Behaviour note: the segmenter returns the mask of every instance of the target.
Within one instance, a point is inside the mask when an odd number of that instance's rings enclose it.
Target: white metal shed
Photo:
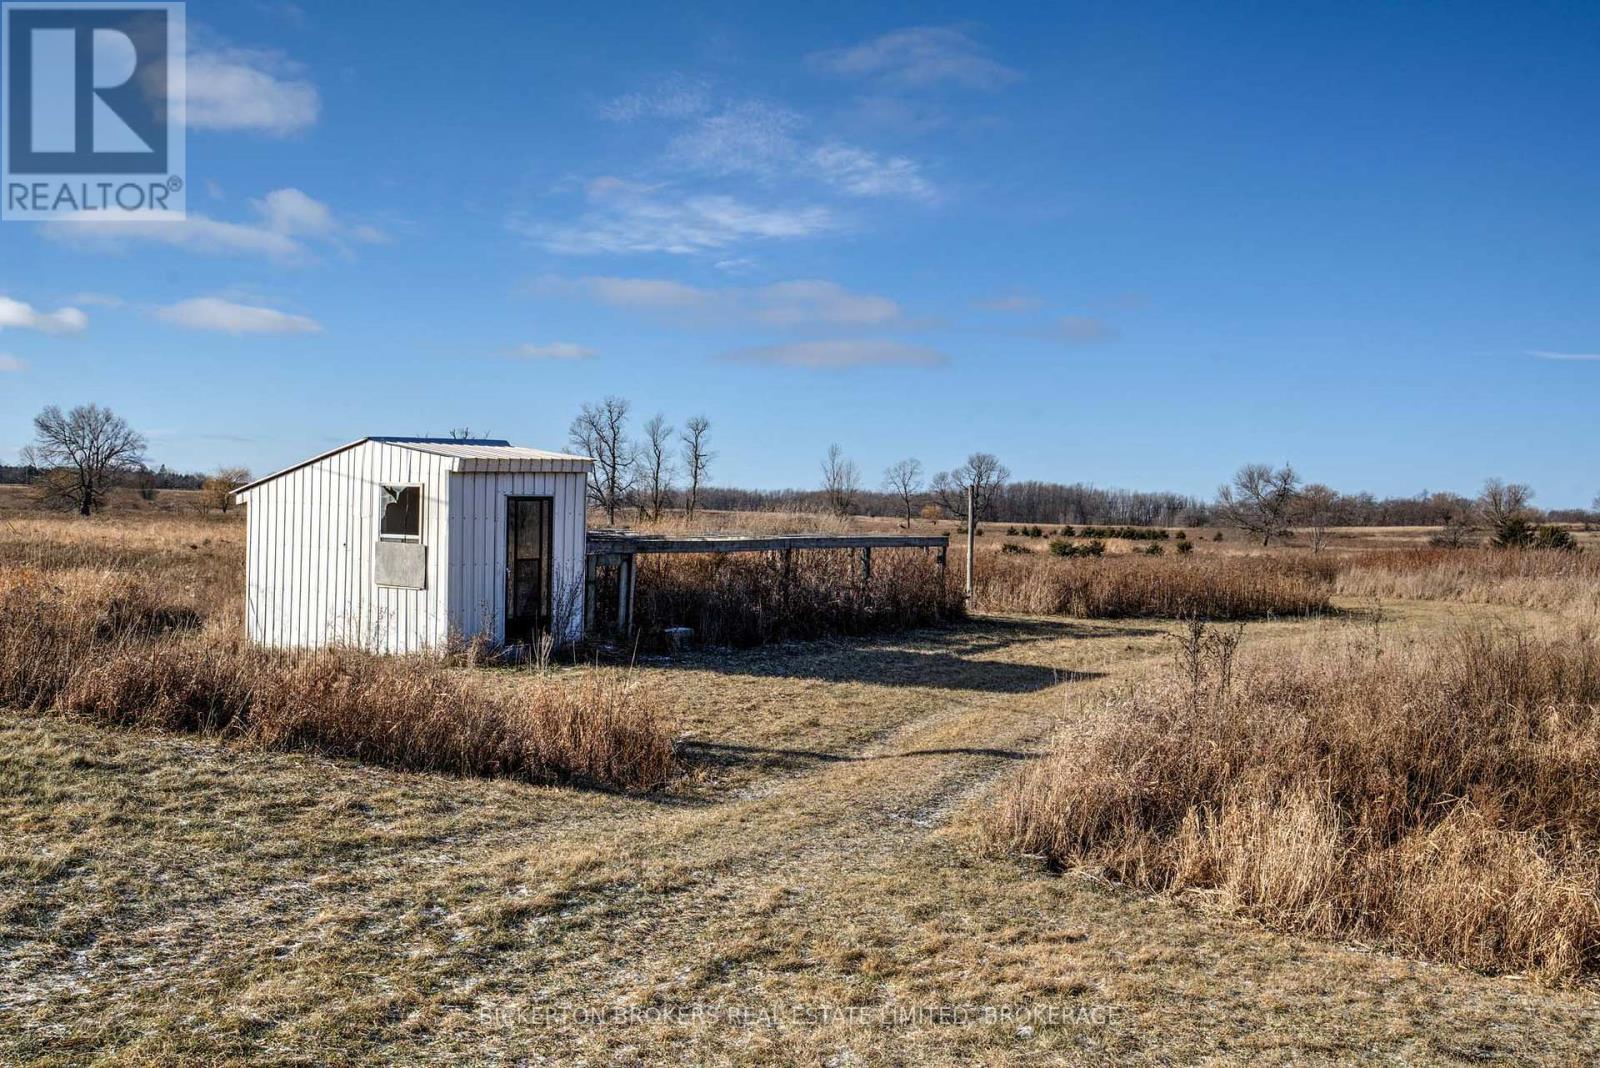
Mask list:
[[[241,487],[235,496],[247,506],[247,628],[250,639],[277,648],[350,644],[392,654],[439,648],[453,640],[483,635],[496,642],[517,643],[546,630],[567,640],[582,637],[585,582],[586,480],[593,461],[585,457],[514,446],[500,439],[461,440],[409,437],[365,437]]]

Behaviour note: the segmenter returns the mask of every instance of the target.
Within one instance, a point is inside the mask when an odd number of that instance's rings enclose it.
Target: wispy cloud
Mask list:
[[[87,328],[87,316],[76,307],[64,307],[52,312],[39,311],[27,303],[0,295],[0,329],[19,328],[54,334],[78,333]]]
[[[126,303],[122,298],[115,295],[91,291],[84,291],[74,294],[66,299],[68,304],[75,305],[95,306],[109,308],[120,308]]]
[[[280,137],[300,132],[316,124],[320,111],[320,97],[315,85],[305,78],[302,68],[275,52],[214,46],[191,53],[187,60],[187,120],[190,128],[229,131],[252,131]]]
[[[1528,350],[1526,355],[1545,360],[1558,361],[1600,361],[1600,353],[1569,353],[1540,350]]]
[[[584,360],[594,358],[599,354],[593,349],[570,342],[557,341],[543,344],[525,343],[516,347],[513,355],[530,359],[567,360]]]
[[[660,116],[685,125],[667,142],[663,163],[670,168],[717,177],[750,176],[767,182],[798,181],[817,183],[853,197],[933,200],[937,191],[917,161],[903,156],[887,156],[859,146],[816,137],[811,131],[812,122],[797,111],[759,100],[739,99],[676,114],[664,113]],[[637,109],[628,109],[629,118],[637,117]]]
[[[181,219],[154,212],[142,217],[111,221],[89,214],[45,224],[45,236],[80,248],[102,251],[118,251],[137,242],[165,245],[201,255],[256,256],[286,262],[311,260],[313,242],[348,252],[348,242],[373,243],[385,240],[385,234],[371,227],[346,224],[337,219],[329,206],[292,187],[273,191],[250,203],[257,219],[247,222],[221,221],[193,211]]]
[[[721,358],[730,362],[784,366],[818,370],[881,366],[936,367],[946,365],[950,358],[939,350],[890,340],[812,340],[738,349],[723,354]]]
[[[899,156],[882,156],[866,150],[842,144],[827,144],[810,153],[809,161],[822,180],[851,195],[863,197],[894,197],[931,202],[936,196],[935,186],[922,175],[920,164],[908,158]]]
[[[693,79],[680,74],[675,74],[663,79],[647,89],[618,96],[601,105],[599,110],[602,118],[615,122],[630,122],[645,118],[686,119],[702,113],[710,108],[712,99],[709,83],[702,79]]]
[[[514,214],[508,222],[512,230],[532,239],[551,252],[578,255],[605,253],[664,253],[684,255],[725,249],[741,242],[800,238],[833,229],[839,224],[832,212],[822,206],[802,205],[772,207],[758,206],[732,196],[709,194],[683,195],[606,178],[590,184],[587,196],[589,207],[576,220],[554,223]]]
[[[1058,341],[1069,344],[1088,344],[1112,339],[1115,335],[1114,329],[1102,320],[1088,316],[1070,315],[1061,317],[1048,329],[1046,336]]]
[[[19,358],[7,353],[0,353],[0,373],[19,373],[27,370],[27,364]]]
[[[202,297],[182,301],[156,310],[156,317],[169,324],[192,330],[228,333],[234,335],[321,334],[323,327],[313,319],[267,307],[243,304],[218,297]]]
[[[977,90],[995,90],[1018,80],[1022,75],[992,58],[985,49],[964,32],[951,27],[924,26],[893,31],[854,46],[813,53],[808,58],[815,68],[840,77],[868,80],[899,89],[923,89],[947,84]]]
[[[789,329],[820,327],[884,327],[906,324],[905,312],[897,302],[880,295],[854,292],[830,280],[800,279],[753,287],[698,287],[668,279],[595,276],[572,279],[548,276],[534,282],[532,292],[544,295],[577,295],[614,308],[667,317],[685,325],[715,328],[755,325]]]

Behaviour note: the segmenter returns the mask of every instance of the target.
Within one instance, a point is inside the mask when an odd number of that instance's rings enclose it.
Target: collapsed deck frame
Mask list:
[[[786,572],[795,550],[859,550],[862,582],[870,579],[874,549],[913,548],[936,551],[941,575],[947,567],[949,535],[852,534],[756,535],[718,534],[694,535],[660,535],[618,530],[590,530],[587,535],[586,566],[585,630],[594,631],[599,568],[618,567],[617,630],[624,635],[631,633],[637,556],[641,554],[778,552]]]

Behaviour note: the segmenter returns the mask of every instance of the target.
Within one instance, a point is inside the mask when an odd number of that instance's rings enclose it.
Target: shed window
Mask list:
[[[392,486],[386,485],[381,487],[380,500],[381,513],[380,536],[385,539],[420,540],[421,486]]]

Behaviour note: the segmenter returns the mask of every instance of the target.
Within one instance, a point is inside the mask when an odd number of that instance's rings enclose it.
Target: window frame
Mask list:
[[[406,543],[421,543],[423,536],[426,502],[425,483],[402,482],[400,483],[378,483],[379,506],[377,512],[377,531],[379,540]],[[389,503],[387,490],[404,490],[414,488],[418,491],[417,518],[417,534],[405,534],[385,533],[383,529],[384,517]]]

